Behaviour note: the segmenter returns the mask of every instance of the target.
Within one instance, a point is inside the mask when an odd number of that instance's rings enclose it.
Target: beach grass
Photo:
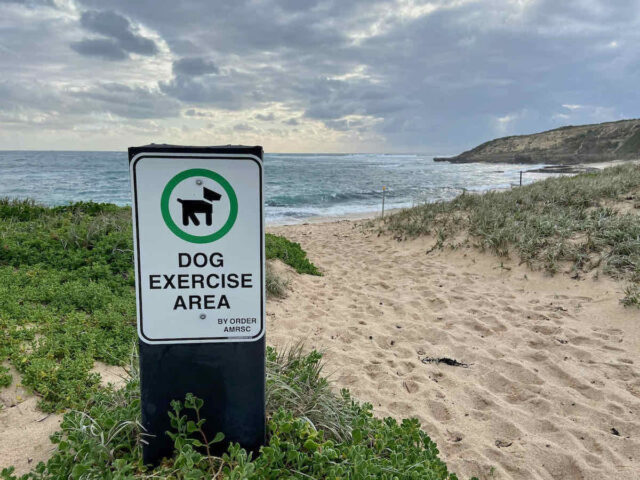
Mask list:
[[[349,407],[350,403],[347,391],[342,395],[335,395],[329,381],[323,375],[322,355],[315,350],[305,355],[303,345],[299,343],[280,352],[268,347],[266,362],[267,367],[266,384],[267,411],[270,416],[281,408],[297,417],[304,418],[314,429],[324,431],[325,437],[337,441],[347,441],[351,435],[352,424],[355,418],[355,411]]]
[[[272,267],[271,263],[267,263],[265,271],[265,287],[269,296],[277,298],[281,298],[285,297],[290,283],[288,279],[282,276],[277,274]]]
[[[436,238],[435,247],[456,246],[461,242],[468,243],[502,257],[514,256],[533,268],[543,268],[552,275],[567,266],[576,277],[595,270],[629,283],[622,301],[625,305],[639,305],[640,267],[640,164],[625,164],[605,169],[601,172],[581,174],[573,177],[551,178],[511,190],[474,194],[464,193],[449,202],[427,203],[392,214],[381,220],[370,221],[369,225],[400,240],[430,234]],[[619,208],[623,202],[628,208]]]
[[[122,365],[127,362],[136,339],[136,321],[131,220],[131,209],[110,204],[81,203],[49,208],[28,200],[0,199],[0,387],[9,385],[12,376],[3,362],[9,361],[21,375],[23,384],[40,397],[39,407],[48,412],[81,407],[99,386],[100,376],[91,370],[96,360],[109,365]],[[317,268],[306,259],[306,255],[299,245],[274,235],[268,235],[265,242],[272,258],[278,258],[298,271],[317,272]],[[267,295],[284,296],[288,285],[287,280],[278,276],[267,264]]]

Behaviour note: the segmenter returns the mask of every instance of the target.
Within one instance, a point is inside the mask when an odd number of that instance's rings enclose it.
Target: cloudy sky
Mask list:
[[[416,152],[452,154],[497,136],[533,132],[565,125],[640,117],[640,0],[198,0],[0,0],[0,149],[46,149],[123,150],[128,146],[154,142],[189,144],[261,144],[270,152]]]

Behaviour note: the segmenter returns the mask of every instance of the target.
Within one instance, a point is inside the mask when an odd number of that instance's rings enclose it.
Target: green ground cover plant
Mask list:
[[[0,200],[0,361],[9,360],[21,374],[23,383],[40,397],[40,406],[45,412],[83,405],[99,383],[99,376],[90,372],[96,360],[112,365],[125,363],[131,354],[135,336],[135,300],[133,284],[131,217],[129,209],[108,205],[85,203],[47,209],[30,201]]]
[[[9,372],[8,368],[4,366],[0,366],[0,388],[7,387],[11,384],[12,380],[12,376]]]
[[[596,269],[615,278],[630,282],[622,302],[626,305],[639,305],[640,265],[640,165],[626,164],[572,177],[551,178],[507,191],[491,192],[479,195],[464,193],[451,201],[425,204],[401,211],[369,224],[401,240],[422,235],[435,235],[436,247],[455,246],[460,239],[504,257],[514,254],[523,262],[535,268],[541,267],[554,274],[568,261],[576,276]],[[632,210],[619,211],[612,205],[621,200],[632,203]]]
[[[356,403],[345,390],[336,395],[322,372],[321,355],[317,352],[304,353],[301,345],[279,353],[270,348],[267,353],[267,383],[268,443],[256,457],[233,444],[221,458],[210,455],[206,446],[223,440],[223,433],[206,439],[201,428],[206,419],[198,417],[202,402],[191,395],[173,403],[170,413],[175,454],[153,470],[142,464],[141,445],[146,436],[140,423],[139,379],[135,366],[135,304],[132,256],[130,209],[88,202],[50,209],[28,201],[0,200],[0,361],[10,361],[21,374],[23,384],[39,395],[41,408],[46,411],[65,411],[60,431],[52,436],[56,451],[47,462],[38,464],[23,480],[72,478],[103,479],[157,478],[184,479],[224,478],[237,479],[323,478],[382,479],[456,479],[438,457],[438,449],[415,420],[374,419],[370,405]],[[269,258],[279,258],[301,273],[320,274],[297,243],[269,234],[265,240]],[[90,371],[96,360],[119,365],[130,362],[132,375],[124,388],[100,387],[98,375]],[[287,284],[271,272],[267,273],[270,294],[283,292]],[[12,381],[8,368],[0,367],[0,387]],[[12,467],[2,470],[0,478],[16,480]]]
[[[306,252],[301,248],[300,244],[291,241],[283,237],[267,233],[265,236],[265,254],[267,259],[279,259],[292,267],[299,273],[303,273],[313,275],[321,275],[321,272],[307,259]]]
[[[174,443],[174,455],[153,470],[142,464],[141,443],[146,439],[140,423],[139,379],[135,371],[125,387],[118,391],[107,389],[95,392],[83,411],[72,411],[65,414],[60,431],[51,437],[57,449],[47,463],[41,463],[22,480],[37,480],[69,478],[106,479],[264,479],[390,479],[453,480],[457,478],[439,458],[437,447],[421,429],[417,420],[378,419],[373,416],[371,405],[355,402],[344,389],[339,395],[333,393],[327,380],[322,375],[321,355],[315,351],[305,354],[299,346],[279,354],[272,349],[267,351],[267,390],[268,442],[255,457],[233,443],[221,457],[210,456],[208,446],[223,440],[223,433],[208,439],[201,429],[206,420],[200,417],[201,400],[188,393],[183,401],[174,401],[170,413],[172,430],[169,434]],[[0,479],[16,480],[12,467],[2,471]]]
[[[3,362],[9,361],[21,374],[23,384],[40,397],[39,407],[48,412],[83,406],[99,384],[99,375],[90,372],[96,360],[112,365],[126,365],[136,340],[134,276],[132,254],[131,209],[110,204],[84,203],[48,208],[31,201],[0,199],[0,388],[11,383],[11,375]],[[265,248],[277,251],[278,257],[295,268],[303,264],[308,271],[316,270],[298,244],[292,243],[281,237],[268,235]],[[267,269],[267,294],[283,296],[288,283]]]

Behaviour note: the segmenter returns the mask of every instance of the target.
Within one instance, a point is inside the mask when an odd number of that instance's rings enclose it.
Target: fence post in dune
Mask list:
[[[383,186],[382,189],[382,212],[381,216],[383,220],[384,217],[384,213],[385,199],[386,186]]]
[[[143,446],[143,463],[154,465],[173,454],[173,443],[165,431],[172,431],[168,414],[172,400],[184,401],[186,394],[191,393],[205,401],[199,415],[206,420],[203,428],[209,442],[219,431],[225,435],[224,441],[213,445],[211,454],[220,455],[232,441],[255,453],[265,440],[265,305],[262,147],[188,147],[154,144],[129,148],[134,236],[134,253],[140,362],[142,423],[148,435]]]
[[[522,179],[523,173],[521,170],[519,173],[519,186],[522,186]]]

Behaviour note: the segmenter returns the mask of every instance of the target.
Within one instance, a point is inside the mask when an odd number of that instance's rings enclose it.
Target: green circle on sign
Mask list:
[[[175,176],[168,182],[163,191],[161,199],[161,210],[162,216],[168,228],[177,236],[182,239],[192,243],[210,243],[223,237],[233,226],[237,217],[238,209],[238,204],[236,194],[230,183],[223,177],[217,173],[209,170],[196,168],[183,171]],[[215,181],[223,187],[229,199],[230,207],[229,215],[223,226],[218,230],[212,234],[200,236],[187,233],[176,224],[170,214],[169,207],[169,202],[171,194],[176,186],[183,180],[196,176],[209,178]]]

